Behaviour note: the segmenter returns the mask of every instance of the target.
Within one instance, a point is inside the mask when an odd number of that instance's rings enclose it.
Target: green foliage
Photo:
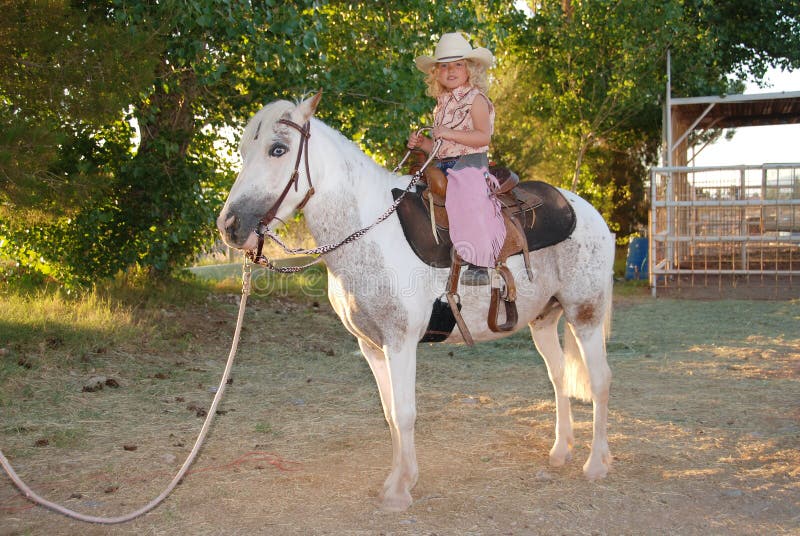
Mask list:
[[[673,66],[672,86],[674,95],[691,96],[734,92],[742,88],[741,79],[749,73],[760,77],[767,65],[798,66],[798,36],[800,32],[800,9],[785,2],[763,2],[754,17],[752,2],[716,2],[711,0],[652,2],[624,0],[590,2],[551,0],[535,3],[534,13],[526,25],[503,42],[507,52],[494,96],[498,106],[498,135],[494,136],[496,156],[530,178],[538,178],[576,191],[598,206],[615,231],[626,236],[646,221],[642,184],[646,177],[646,167],[657,160],[661,136],[661,113],[666,84],[665,51],[672,50]],[[734,73],[739,79],[728,79]]]
[[[295,98],[321,87],[329,95],[320,115],[373,152],[391,157],[406,137],[409,126],[431,108],[412,60],[417,53],[429,50],[441,28],[482,26],[472,2],[432,3],[420,0],[395,7],[392,3],[295,1],[278,3],[219,0],[149,2],[117,0],[92,7],[83,4],[61,5],[64,33],[79,35],[87,23],[112,36],[147,36],[146,65],[132,73],[117,71],[111,79],[118,87],[93,88],[79,71],[74,82],[42,79],[42,91],[75,95],[74,105],[58,107],[53,120],[39,123],[41,135],[58,136],[28,154],[29,162],[48,152],[47,167],[24,177],[41,191],[44,173],[63,182],[63,190],[77,196],[44,203],[32,201],[40,196],[5,193],[13,212],[38,206],[40,218],[17,219],[6,210],[0,222],[1,251],[24,265],[72,284],[81,284],[139,264],[156,273],[167,273],[188,259],[214,235],[212,223],[234,174],[229,162],[213,148],[220,128],[231,126],[237,129],[265,102],[280,98]],[[29,117],[22,109],[30,104],[32,118],[40,115],[33,98],[20,98],[5,72],[1,88],[12,116]],[[92,69],[101,70],[106,63],[102,48],[87,42],[88,55],[79,59]],[[48,44],[48,58],[72,57],[68,38]],[[141,133],[138,147],[123,136],[125,120],[135,119]],[[102,106],[79,97],[86,91],[110,96]],[[45,18],[43,10],[30,9],[19,14],[38,21]],[[17,35],[17,41],[40,43],[44,36]],[[61,132],[56,124],[86,124],[90,125]],[[87,111],[96,109],[113,112],[88,116]],[[79,82],[88,85],[80,91],[73,89]],[[99,159],[106,152],[115,158]]]
[[[236,173],[227,154],[237,142],[220,134],[224,128],[237,132],[260,105],[278,98],[297,99],[322,87],[326,96],[319,116],[385,163],[398,160],[409,129],[430,122],[431,99],[425,96],[422,78],[413,65],[413,57],[430,51],[441,34],[458,28],[471,34],[475,43],[493,48],[499,61],[493,93],[498,113],[493,157],[532,177],[577,189],[597,205],[619,233],[631,232],[643,218],[641,185],[645,166],[655,159],[660,133],[665,49],[673,49],[676,94],[700,94],[727,90],[729,73],[759,72],[771,64],[798,66],[798,7],[775,0],[760,3],[757,17],[750,17],[751,3],[703,0],[566,2],[551,0],[536,3],[535,13],[528,18],[509,0],[435,2],[414,0],[408,2],[321,0],[205,0],[177,1],[107,0],[100,2],[1,3],[5,13],[0,25],[0,178],[0,254],[26,268],[75,286],[132,268],[167,275],[214,239],[213,220]]]
[[[711,0],[685,0],[684,4],[684,18],[702,31],[700,40],[706,64],[728,70],[740,78],[753,77],[758,80],[763,77],[768,67],[800,68],[800,3],[782,0],[764,0],[757,2],[742,0],[715,1]]]
[[[96,144],[109,134],[107,126],[121,119],[121,111],[149,80],[141,75],[150,71],[152,46],[150,36],[130,32],[105,20],[100,5],[84,9],[73,8],[66,2],[2,2],[4,16],[0,22],[0,121],[0,217],[8,218],[13,211],[14,220],[32,223],[49,218],[52,212],[81,202],[100,182],[90,161],[66,167],[59,160],[65,151],[76,152],[81,144],[86,145],[93,136]]]

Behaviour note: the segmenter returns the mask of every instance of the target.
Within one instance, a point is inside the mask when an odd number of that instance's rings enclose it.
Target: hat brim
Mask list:
[[[492,67],[494,60],[493,54],[486,48],[480,47],[472,50],[463,55],[453,56],[438,59],[431,56],[420,56],[415,59],[415,65],[421,71],[427,74],[434,65],[438,63],[448,63],[460,60],[467,59],[474,60],[488,69]]]

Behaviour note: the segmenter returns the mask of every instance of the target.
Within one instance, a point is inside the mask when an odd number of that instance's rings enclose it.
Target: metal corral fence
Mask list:
[[[761,166],[700,167],[665,167],[651,169],[651,208],[649,226],[649,278],[653,294],[681,294],[701,296],[709,293],[733,297],[800,297],[800,164],[766,164]]]

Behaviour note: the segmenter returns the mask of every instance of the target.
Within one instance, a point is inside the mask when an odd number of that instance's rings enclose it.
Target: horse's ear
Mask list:
[[[316,94],[302,102],[295,111],[301,113],[301,119],[300,124],[303,124],[309,120],[313,116],[322,97],[322,90],[320,89]]]

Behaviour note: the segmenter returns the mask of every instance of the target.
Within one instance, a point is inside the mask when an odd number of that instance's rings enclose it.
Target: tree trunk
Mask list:
[[[154,91],[146,101],[142,103],[137,111],[141,137],[139,153],[149,153],[153,142],[160,140],[168,140],[178,144],[177,157],[181,158],[185,156],[195,129],[195,120],[191,102],[199,90],[194,72],[187,69],[177,71],[164,60],[156,73],[156,80],[165,80],[164,84],[157,83]]]
[[[191,164],[187,154],[195,133],[195,116],[191,105],[199,90],[194,73],[189,70],[175,70],[165,60],[158,69],[154,91],[136,109],[141,138],[137,154],[119,174],[119,194],[121,202],[121,224],[138,257],[151,276],[166,275],[177,260],[182,259],[190,248],[184,241],[187,231],[181,225],[187,215],[192,215],[193,192],[199,176],[191,171]]]
[[[585,154],[588,149],[591,142],[591,135],[587,136],[581,136],[581,143],[574,171],[572,184],[571,191],[576,192],[579,179],[580,175],[580,171]]]
[[[572,20],[573,11],[572,0],[562,0],[562,11],[564,15],[567,20]]]

